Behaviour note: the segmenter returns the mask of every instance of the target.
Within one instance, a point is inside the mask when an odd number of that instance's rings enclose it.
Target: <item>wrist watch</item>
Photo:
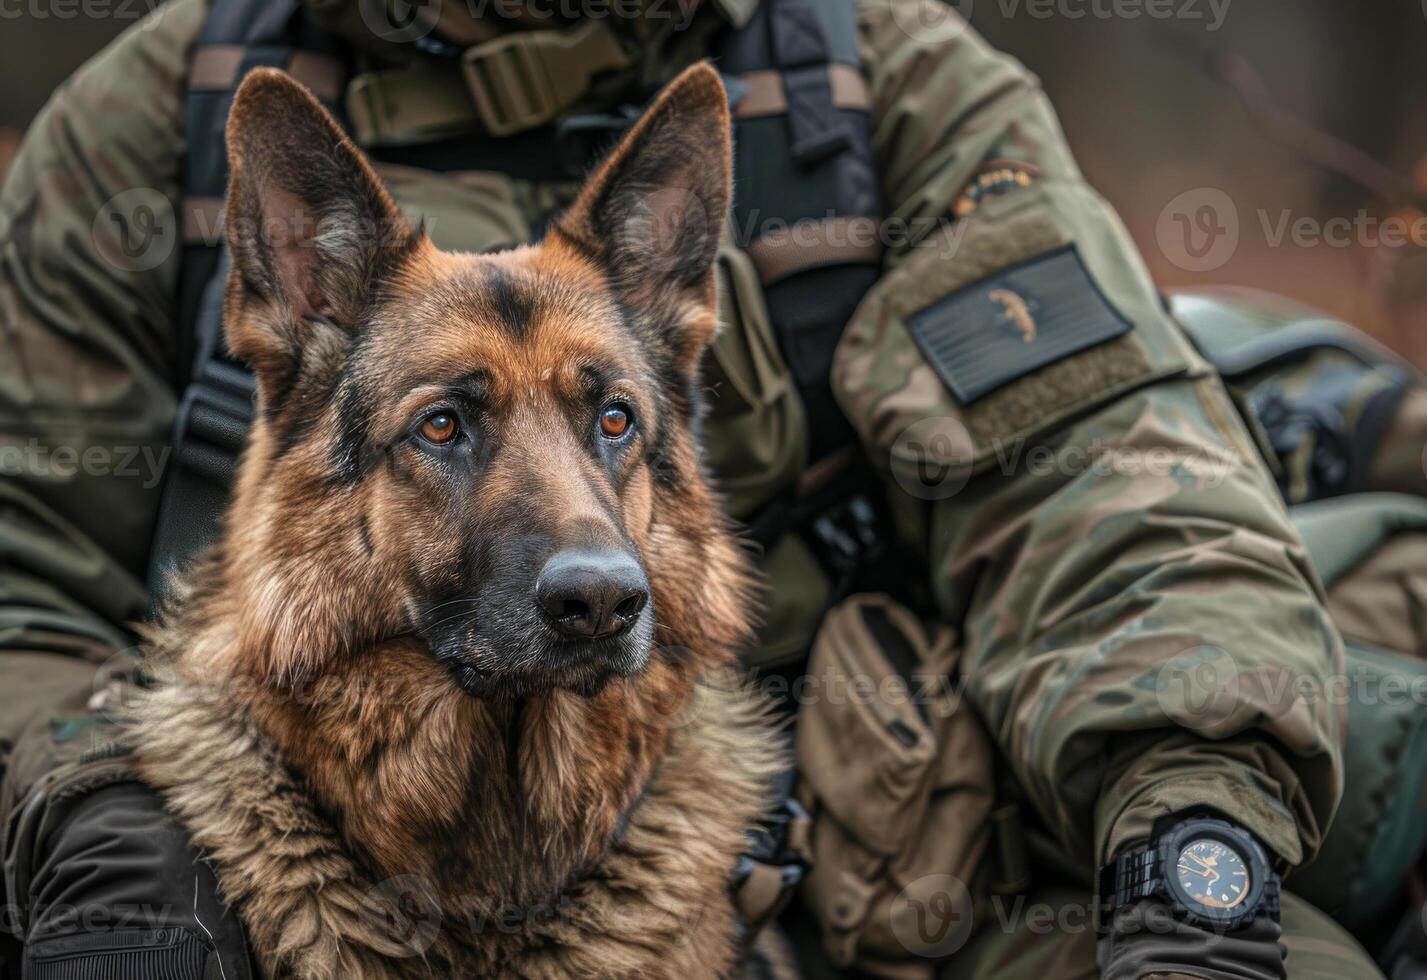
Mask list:
[[[1238,929],[1264,913],[1277,922],[1279,915],[1280,878],[1270,865],[1266,852],[1250,832],[1227,821],[1208,816],[1174,817],[1157,825],[1151,841],[1119,856],[1101,870],[1097,909],[1100,932],[1107,932],[1116,913],[1148,897],[1162,900],[1178,918],[1196,926],[1222,932]]]

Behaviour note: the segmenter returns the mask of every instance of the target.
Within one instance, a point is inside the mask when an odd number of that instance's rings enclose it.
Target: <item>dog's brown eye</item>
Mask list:
[[[605,438],[618,439],[625,435],[629,429],[632,420],[630,411],[626,406],[617,404],[609,406],[602,411],[600,418],[600,429]]]
[[[453,415],[441,412],[427,416],[421,423],[419,430],[422,437],[433,444],[441,445],[451,442],[459,432],[459,427]]]

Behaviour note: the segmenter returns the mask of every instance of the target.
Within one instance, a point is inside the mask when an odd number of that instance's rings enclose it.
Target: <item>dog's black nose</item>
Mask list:
[[[565,635],[576,638],[591,639],[615,636],[629,628],[636,620],[648,600],[648,583],[639,564],[625,553],[613,551],[566,550],[558,552],[548,560],[536,581],[537,602],[549,620]]]

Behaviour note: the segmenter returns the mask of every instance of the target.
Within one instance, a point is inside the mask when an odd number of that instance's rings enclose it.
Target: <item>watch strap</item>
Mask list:
[[[1281,906],[1281,877],[1277,872],[1270,868],[1265,880],[1264,890],[1260,902],[1260,914],[1266,914],[1276,923],[1280,922]]]
[[[1097,909],[1100,931],[1108,931],[1115,913],[1137,903],[1144,898],[1153,897],[1161,892],[1158,850],[1152,845],[1142,845],[1124,853],[1102,869]]]

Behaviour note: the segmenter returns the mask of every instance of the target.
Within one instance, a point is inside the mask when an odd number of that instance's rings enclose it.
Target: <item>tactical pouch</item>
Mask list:
[[[985,870],[993,806],[992,750],[987,735],[960,696],[956,668],[959,651],[953,630],[925,622],[884,595],[851,596],[829,613],[815,641],[800,706],[797,734],[801,800],[810,812],[813,867],[802,894],[820,924],[825,952],[836,965],[878,977],[931,978],[937,959],[951,954],[969,938],[986,893]]]
[[[803,405],[777,347],[757,274],[747,254],[725,243],[717,259],[720,329],[703,366],[704,381],[709,390],[710,414],[716,422],[707,433],[706,448],[730,513],[743,520],[780,493],[790,489],[807,463],[807,436]]]
[[[776,344],[758,276],[747,254],[725,243],[717,262],[720,330],[703,364],[703,380],[709,392],[711,423],[705,430],[704,446],[731,515],[745,521],[776,497],[790,493],[807,463],[808,440],[804,406]],[[776,666],[803,655],[812,639],[812,630],[829,602],[831,584],[811,552],[795,535],[784,535],[771,547],[762,564],[768,581],[777,584],[762,595],[765,611],[757,647],[745,658],[751,667]]]

